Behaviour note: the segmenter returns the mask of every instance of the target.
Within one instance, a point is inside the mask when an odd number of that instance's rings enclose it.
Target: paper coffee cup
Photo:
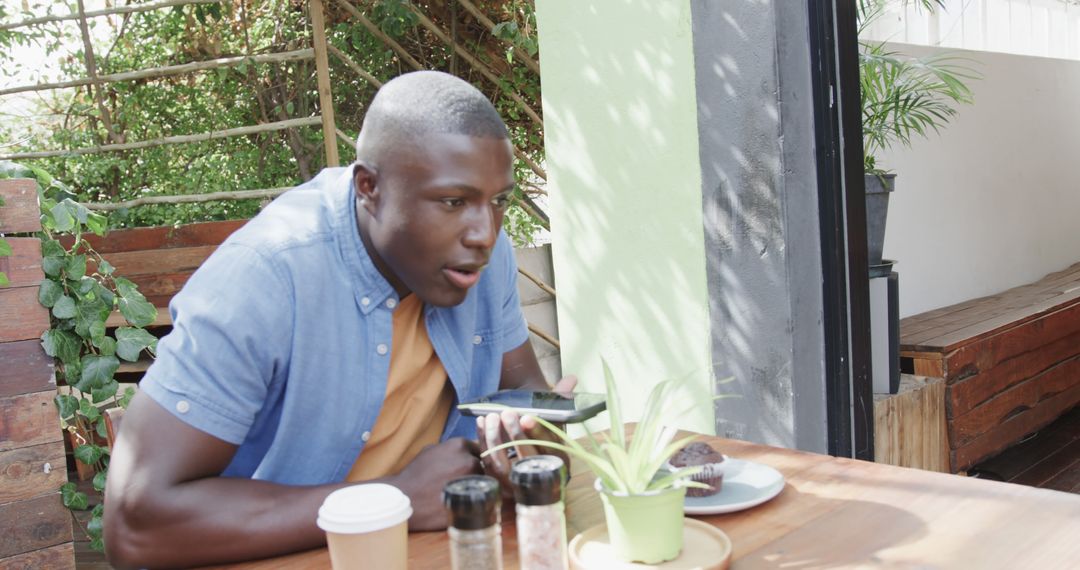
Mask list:
[[[411,503],[408,497],[397,488],[386,484],[375,483],[346,487],[333,492],[325,499],[318,512],[317,525],[326,532],[331,563],[334,570],[365,570],[370,569],[403,570],[407,569],[407,522],[412,513]]]

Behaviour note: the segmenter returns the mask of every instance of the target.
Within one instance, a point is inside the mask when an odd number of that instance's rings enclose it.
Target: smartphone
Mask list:
[[[498,391],[471,402],[462,403],[458,407],[465,415],[480,416],[510,408],[521,414],[532,415],[552,422],[565,423],[575,423],[582,422],[598,414],[607,408],[604,394],[588,393],[574,393],[568,396],[549,391],[516,390]]]

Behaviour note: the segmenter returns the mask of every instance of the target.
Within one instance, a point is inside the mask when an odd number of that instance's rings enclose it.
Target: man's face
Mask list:
[[[508,140],[436,133],[427,137],[413,149],[401,150],[378,166],[374,176],[360,166],[353,171],[357,195],[362,198],[361,233],[377,267],[401,295],[412,292],[425,302],[437,306],[454,306],[464,301],[468,289],[476,284],[494,246],[514,183],[511,146]]]

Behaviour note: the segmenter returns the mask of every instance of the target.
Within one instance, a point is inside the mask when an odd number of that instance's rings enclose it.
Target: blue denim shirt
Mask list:
[[[392,313],[399,297],[371,261],[358,234],[350,168],[333,168],[283,195],[226,240],[193,276],[170,305],[174,330],[159,342],[157,359],[142,382],[142,390],[188,425],[240,447],[224,474],[292,484],[319,484],[343,480],[360,454],[380,412],[386,388],[391,346]],[[529,337],[516,290],[516,266],[509,240],[501,232],[487,268],[461,305],[450,308],[424,307],[428,334],[461,402],[498,389],[503,353],[523,344]],[[475,436],[475,423],[453,408],[442,437]]]

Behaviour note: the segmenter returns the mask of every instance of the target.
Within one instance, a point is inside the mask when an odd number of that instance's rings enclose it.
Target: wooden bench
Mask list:
[[[951,471],[958,472],[1004,450],[1025,436],[1045,426],[1080,402],[1080,262],[1031,284],[902,319],[900,326],[901,369],[907,373],[944,378]]]
[[[115,274],[130,280],[138,286],[141,293],[158,308],[157,319],[146,329],[160,338],[169,332],[172,324],[168,309],[168,303],[195,271],[229,235],[246,223],[246,219],[226,221],[197,223],[173,227],[169,226],[115,230],[103,237],[91,235],[83,238],[115,268]],[[125,383],[138,381],[151,363],[150,358],[144,354],[142,359],[133,363],[123,361],[117,372],[117,379]],[[107,322],[109,328],[128,325],[122,315],[117,312],[112,314]],[[71,238],[64,241],[65,246],[71,246]]]
[[[6,204],[0,207],[0,233],[13,248],[13,255],[0,257],[0,267],[11,283],[0,288],[0,529],[0,568],[75,568],[72,516],[62,503],[59,489],[67,480],[65,448],[57,410],[53,402],[56,392],[53,363],[43,350],[39,338],[49,326],[49,312],[38,301],[39,284],[44,277],[41,267],[41,247],[39,239],[28,233],[40,230],[36,183],[32,180],[0,180],[0,195]],[[13,232],[26,237],[12,237]]]

